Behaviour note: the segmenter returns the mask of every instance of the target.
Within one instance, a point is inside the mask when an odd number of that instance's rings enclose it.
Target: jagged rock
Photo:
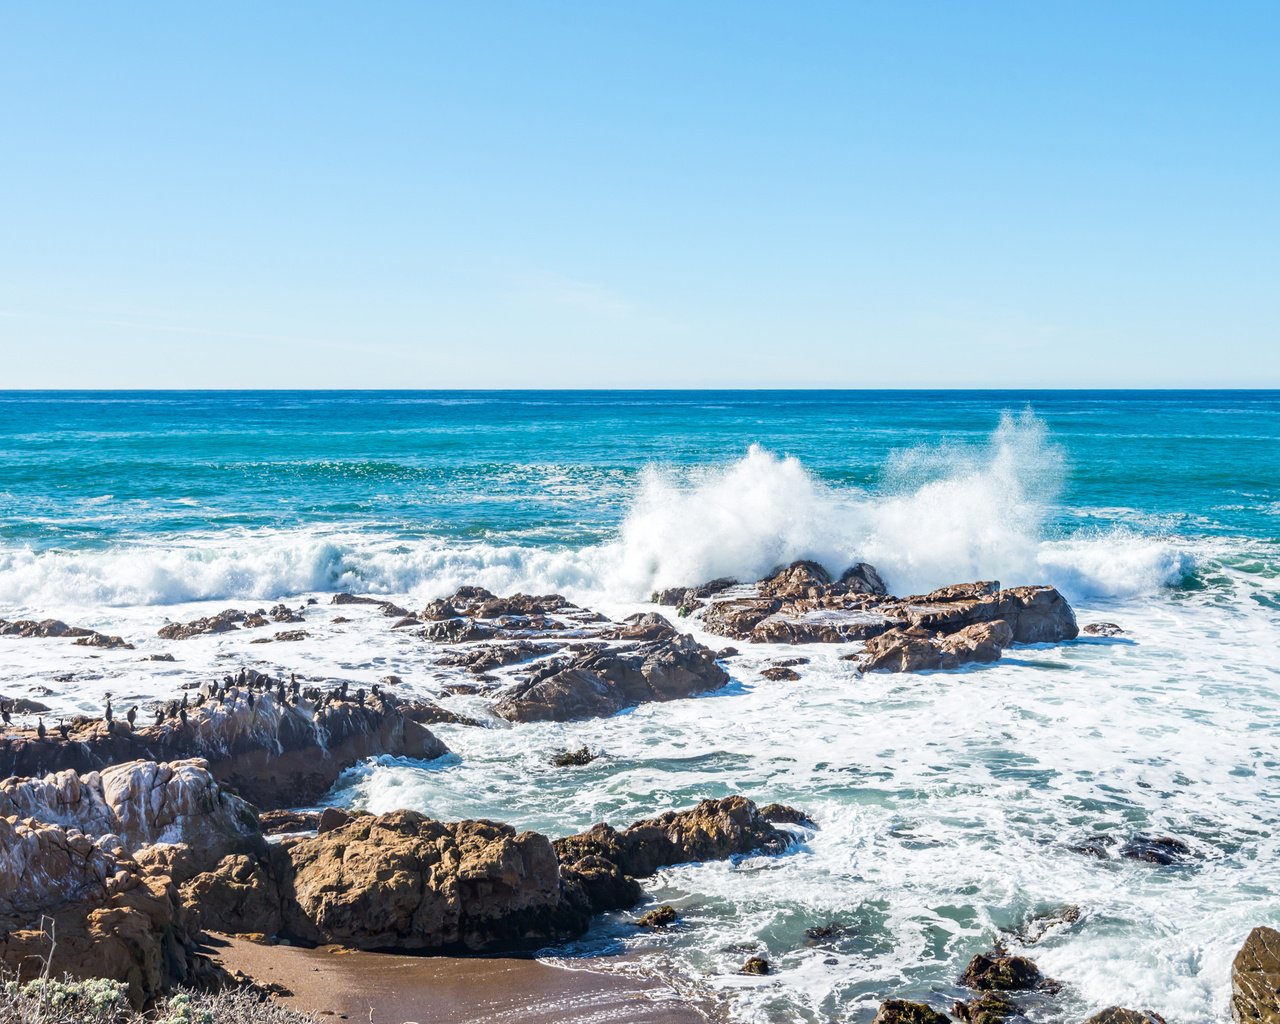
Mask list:
[[[551,763],[554,767],[577,767],[584,766],[597,759],[599,755],[586,746],[574,750],[561,750],[552,756]]]
[[[106,649],[135,649],[134,645],[129,643],[119,636],[94,632],[89,635],[74,640],[73,644],[77,646],[85,646]]]
[[[558,645],[524,640],[476,646],[448,653],[439,659],[439,664],[454,667],[463,667],[476,674],[483,674],[493,669],[529,660],[556,652],[560,649]]]
[[[656,613],[643,613],[630,616],[617,626],[605,633],[605,638],[614,640],[655,642],[672,639],[680,634],[665,617]]]
[[[771,967],[770,962],[765,958],[756,956],[748,958],[740,969],[740,974],[762,976],[769,975],[771,971]]]
[[[262,644],[274,642],[294,642],[307,639],[310,635],[304,630],[291,630],[277,632],[271,637],[264,637],[256,638],[250,641],[251,644]]]
[[[728,682],[729,676],[716,662],[714,653],[685,634],[634,650],[606,650],[581,653],[568,666],[550,665],[536,671],[502,697],[493,707],[496,714],[511,721],[565,721],[606,716],[640,703],[684,698],[716,689]]]
[[[1114,1006],[1105,1009],[1087,1019],[1083,1024],[1166,1024],[1165,1020],[1161,1015],[1149,1010],[1140,1011]]]
[[[802,677],[794,669],[784,666],[771,666],[761,670],[761,675],[766,679],[773,681],[797,681]]]
[[[924,1004],[902,1000],[887,1000],[881,1004],[871,1024],[951,1024],[948,1017]]]
[[[557,940],[581,927],[581,915],[565,908],[555,853],[547,837],[485,821],[442,823],[407,810],[376,817],[358,817],[329,835],[295,842],[288,850],[294,869],[293,889],[295,902],[286,908],[286,927],[301,938],[318,943],[337,943],[368,950],[491,950]]]
[[[259,824],[264,835],[274,835],[316,831],[319,823],[319,812],[281,809],[261,812],[259,816]]]
[[[958,1001],[953,1004],[952,1012],[957,1019],[968,1024],[1001,1024],[1014,1018],[1022,1018],[1016,1004],[1005,996],[997,992],[985,992],[979,998],[967,1001]]]
[[[0,635],[18,636],[23,638],[42,637],[47,638],[70,637],[88,637],[94,634],[93,630],[82,627],[69,626],[64,622],[54,619],[38,620],[16,620],[12,621],[0,619]]]
[[[635,877],[646,877],[663,867],[693,861],[716,860],[757,851],[776,854],[784,851],[794,838],[791,833],[775,828],[751,801],[739,796],[716,800],[704,800],[692,809],[680,812],[668,812],[655,818],[638,821],[621,832],[602,822],[585,832],[557,840],[554,847],[562,862],[571,863],[587,856],[601,857],[619,866],[625,874]]]
[[[331,604],[340,605],[350,605],[357,604],[372,605],[378,607],[385,616],[400,618],[408,616],[409,612],[405,609],[384,598],[353,595],[342,591],[332,597]]]
[[[663,904],[647,912],[636,919],[635,924],[640,927],[654,929],[664,929],[676,923],[679,916],[675,908],[667,904]]]
[[[1057,983],[1044,977],[1035,963],[1027,957],[994,952],[989,954],[978,954],[971,959],[959,981],[962,986],[986,992],[1026,991],[1036,989],[1053,992],[1058,989]]]
[[[468,617],[455,618],[430,621],[417,635],[423,639],[438,643],[452,644],[490,639],[498,635],[499,631],[496,626],[480,622]]]
[[[44,714],[50,711],[49,707],[39,702],[25,698],[6,698],[0,695],[0,708],[4,708],[13,714]]]
[[[317,824],[317,832],[321,835],[334,831],[352,820],[351,814],[339,808],[326,806],[320,814]]]
[[[401,705],[402,713],[412,721],[425,725],[452,724],[476,727],[481,727],[483,723],[445,708],[439,704],[428,700],[414,700]]]
[[[760,808],[760,815],[766,820],[775,824],[792,824],[811,829],[816,829],[817,825],[809,815],[802,811],[792,807],[778,803],[771,803]]]
[[[53,735],[39,738],[29,731],[0,738],[0,775],[36,777],[70,768],[80,774],[139,759],[168,762],[204,757],[214,777],[263,809],[314,803],[346,768],[363,759],[384,754],[426,760],[441,756],[449,751],[429,730],[401,714],[393,697],[378,706],[334,699],[319,710],[308,702],[281,704],[273,693],[259,693],[251,706],[246,692],[236,691],[223,702],[190,709],[186,723],[174,719],[133,731],[119,721],[111,725],[98,721],[74,726],[67,741]]]
[[[1081,628],[1081,632],[1088,635],[1104,637],[1108,638],[1123,635],[1126,631],[1117,624],[1109,622],[1097,622],[1088,624]],[[1107,1012],[1114,1010],[1121,1012],[1131,1013],[1136,1011],[1128,1011],[1117,1008],[1110,1008]],[[1124,1024],[1124,1022],[1117,1021],[1117,1024]]]
[[[160,637],[166,639],[187,639],[194,636],[206,634],[217,634],[237,629],[239,623],[245,622],[249,614],[239,609],[227,609],[214,615],[197,619],[184,623],[168,623],[157,632]]]
[[[270,610],[270,616],[273,621],[280,623],[292,623],[304,621],[304,617],[301,611],[294,611],[282,603],[279,603]]]
[[[778,570],[760,582],[759,587],[760,593],[766,596],[783,598],[823,597],[833,582],[829,573],[818,563],[811,561],[797,561],[786,567]]]
[[[292,886],[292,866],[287,851],[277,845],[255,853],[231,855],[223,859],[214,869],[195,876],[181,885],[182,903],[197,912],[202,927],[229,933],[255,932],[270,936],[278,935],[284,928],[284,905]]]
[[[212,867],[226,854],[252,844],[261,835],[255,810],[238,797],[221,789],[201,760],[170,762],[135,761],[79,776],[70,769],[40,778],[9,778],[0,783],[0,816],[15,816],[71,828],[93,837],[117,836],[131,852],[155,844],[186,844],[194,854],[184,860],[193,873]]]
[[[868,563],[863,562],[855,564],[846,570],[841,576],[838,583],[847,594],[864,594],[878,596],[883,596],[887,594],[887,589],[886,585],[876,569]]]
[[[1176,838],[1167,836],[1152,836],[1138,833],[1120,848],[1120,857],[1166,866],[1183,862],[1192,852],[1189,846]]]
[[[857,663],[862,672],[876,671],[907,672],[954,668],[967,663],[984,663],[998,660],[1002,651],[1012,640],[1012,630],[1002,619],[965,626],[950,634],[937,634],[921,626],[891,630],[867,641],[862,658]]]
[[[216,980],[218,972],[209,961],[195,953],[194,931],[168,877],[147,875],[127,856],[115,836],[94,840],[79,831],[56,825],[0,817],[0,965],[28,978],[39,972],[51,950],[49,931],[57,935],[49,968],[55,976],[67,973],[77,977],[105,977],[125,982],[131,1002],[137,1007],[177,985],[195,986]]]
[[[1249,935],[1234,959],[1231,972],[1233,1017],[1237,1024],[1280,1024],[1280,931],[1266,927],[1256,927]]]

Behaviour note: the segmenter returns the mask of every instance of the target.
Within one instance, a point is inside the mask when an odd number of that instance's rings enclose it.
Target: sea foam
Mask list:
[[[875,489],[830,485],[796,459],[756,445],[730,463],[681,470],[653,465],[642,472],[614,540],[579,547],[417,537],[338,526],[189,533],[131,539],[104,549],[0,549],[0,602],[12,609],[169,604],[202,600],[265,600],[341,589],[434,598],[464,584],[480,584],[496,591],[561,591],[588,600],[642,601],[655,587],[697,584],[724,575],[749,581],[798,558],[814,559],[836,574],[857,560],[873,563],[896,593],[920,592],[961,580],[996,579],[1008,585],[1049,581],[1075,599],[1136,596],[1178,583],[1196,562],[1188,543],[1119,529],[1061,534],[1050,529],[1061,488],[1065,460],[1039,420],[1027,413],[1007,416],[981,445],[910,448],[891,457]]]

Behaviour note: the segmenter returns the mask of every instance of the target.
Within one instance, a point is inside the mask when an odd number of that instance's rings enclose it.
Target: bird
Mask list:
[[[107,696],[104,715],[105,722],[110,726],[113,720],[113,711],[109,693]]]
[[[356,696],[357,702],[360,706],[364,706],[365,702],[365,691],[363,687],[359,687],[356,692]]]
[[[42,718],[38,718],[37,729],[37,734],[38,738],[43,739],[47,736],[47,731]]]
[[[188,696],[186,692],[183,692],[181,700],[181,707],[184,708],[188,707]]]
[[[9,705],[7,705],[0,706],[0,720],[2,720],[4,725],[11,725],[11,714]]]
[[[254,707],[254,696],[252,688],[247,692],[246,699],[247,706],[251,709]]]
[[[157,707],[155,711],[155,725],[159,726],[163,723],[165,715],[165,709],[162,707]]]
[[[58,726],[58,731],[63,740],[68,739],[70,728],[65,721],[60,719]]]
[[[185,726],[187,722],[187,710],[184,708],[179,708],[179,717],[183,726]]]
[[[133,729],[137,714],[137,706],[133,705],[129,709],[126,714],[127,721],[131,730]]]
[[[238,673],[238,682],[242,685],[244,685],[246,681],[246,677],[247,675],[246,670],[243,666]],[[227,680],[230,682],[230,679]]]

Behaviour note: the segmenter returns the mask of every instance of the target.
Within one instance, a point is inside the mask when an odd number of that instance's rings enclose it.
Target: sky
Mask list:
[[[1272,2],[678,2],[418,2],[0,3],[0,388],[331,387],[1280,387],[1280,4]]]

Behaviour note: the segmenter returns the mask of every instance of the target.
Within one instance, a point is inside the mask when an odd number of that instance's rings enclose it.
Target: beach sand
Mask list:
[[[384,1024],[570,1024],[642,1022],[646,1024],[706,1024],[706,1018],[659,981],[586,970],[569,970],[526,958],[419,957],[359,952],[337,947],[313,949],[263,945],[225,935],[209,935],[208,951],[230,971],[242,971],[261,985],[279,984],[293,994],[279,997],[283,1004],[328,1018]]]

